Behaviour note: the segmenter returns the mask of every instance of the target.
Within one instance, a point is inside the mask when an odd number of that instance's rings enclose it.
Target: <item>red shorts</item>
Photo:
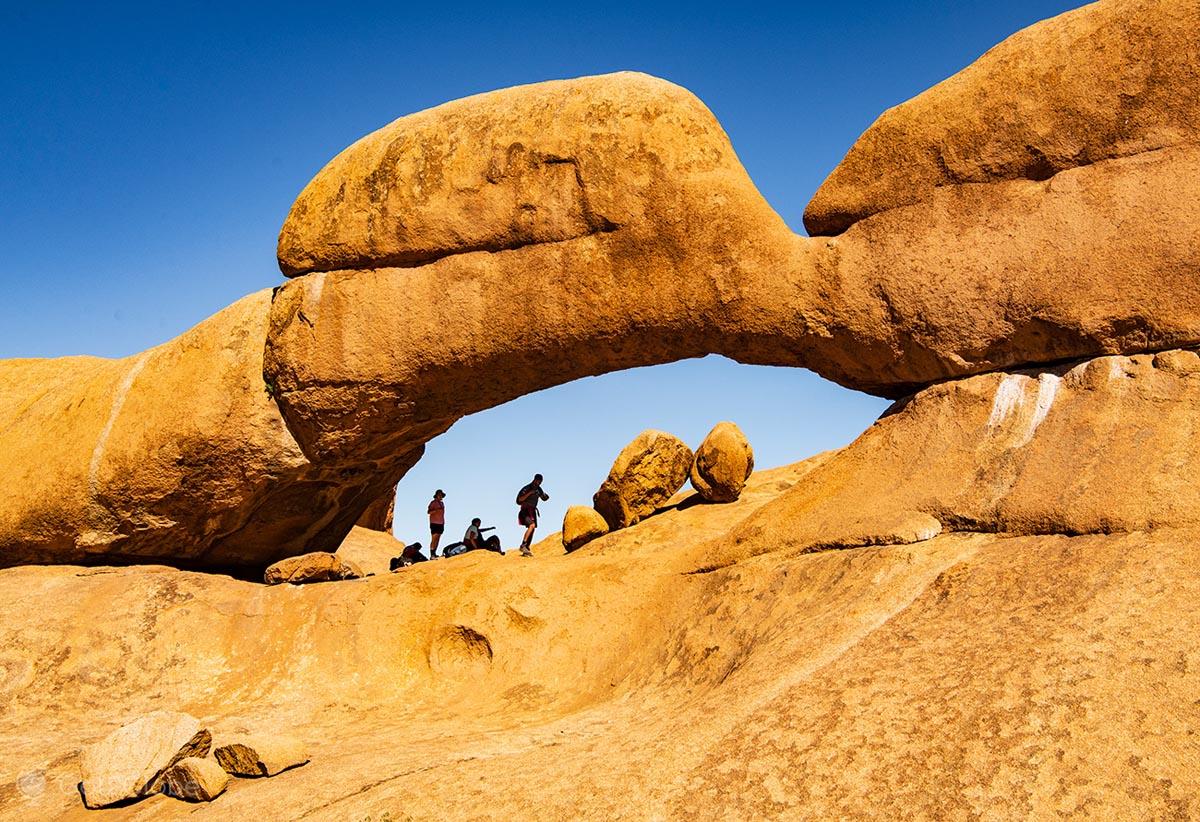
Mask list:
[[[538,512],[536,507],[522,507],[519,512],[518,521],[519,525],[526,526],[532,525],[536,526]]]

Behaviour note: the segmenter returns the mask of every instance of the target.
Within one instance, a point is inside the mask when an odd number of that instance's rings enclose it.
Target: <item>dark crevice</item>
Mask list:
[[[878,418],[882,419],[891,416],[903,410],[917,394],[932,387],[990,374],[1021,374],[1029,376],[1050,372],[1061,376],[1076,366],[1092,360],[1113,356],[1128,357],[1149,355],[1176,350],[1187,350],[1200,352],[1200,340],[1192,340],[1184,342],[1176,342],[1155,346],[1140,347],[1135,350],[1116,352],[1098,352],[1092,355],[1017,364],[987,369],[946,377],[923,384],[911,383],[902,384],[873,392],[868,389],[861,389],[895,401]]]
[[[550,240],[529,239],[504,242],[491,241],[463,245],[450,249],[404,252],[348,262],[335,266],[310,269],[287,274],[292,279],[299,279],[310,274],[329,273],[337,271],[366,271],[390,268],[420,268],[451,257],[475,253],[499,253],[518,250],[532,246],[561,244],[617,231],[621,226],[605,218],[585,214],[591,230],[573,236]]]
[[[1071,165],[1062,166],[1055,164],[1041,149],[1028,145],[1024,148],[1028,154],[1024,163],[1014,162],[1005,171],[993,172],[994,176],[988,179],[978,179],[953,171],[946,162],[940,148],[932,148],[929,155],[932,163],[940,170],[945,179],[933,184],[932,190],[957,186],[1002,184],[1016,181],[1045,182],[1063,173],[1109,161],[1115,161],[1195,145],[1189,141],[1181,141],[1123,154],[1073,157]],[[819,220],[804,221],[810,237],[817,238],[837,237],[849,231],[854,225],[890,211],[922,205],[927,200],[920,198],[871,211],[835,211]]]

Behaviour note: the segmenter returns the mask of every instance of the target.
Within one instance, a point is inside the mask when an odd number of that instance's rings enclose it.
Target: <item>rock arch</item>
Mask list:
[[[1151,351],[1200,343],[1200,202],[1189,184],[1200,176],[1194,59],[1200,14],[1194,3],[1122,0],[1087,7],[1027,29],[945,84],[884,115],[815,197],[808,224],[838,237],[796,237],[760,196],[712,114],[690,93],[663,80],[628,73],[545,83],[485,94],[402,118],[341,152],[301,193],[281,232],[278,258],[289,283],[245,298],[177,339],[125,361],[86,358],[0,362],[0,470],[18,491],[0,504],[0,562],[163,561],[204,566],[259,565],[302,551],[333,547],[366,509],[419,458],[424,443],[466,414],[581,376],[712,353],[749,363],[806,367],[847,386],[895,398],[940,381],[991,371],[1098,355]],[[1013,111],[1052,112],[1053,147],[1027,141]],[[1119,80],[1137,112],[1114,133],[1105,94]],[[1051,83],[1043,57],[1069,35],[1073,73]],[[965,164],[963,173],[927,159],[929,145]],[[1130,80],[1128,59],[1156,68],[1143,83]],[[1132,37],[1138,19],[1136,48],[1107,48],[1109,40]],[[1062,93],[1079,98],[1070,115],[1055,102]],[[1101,142],[1071,152],[1072,134]],[[921,130],[897,128],[908,116],[926,124]],[[1029,145],[1049,160],[1030,165]]]

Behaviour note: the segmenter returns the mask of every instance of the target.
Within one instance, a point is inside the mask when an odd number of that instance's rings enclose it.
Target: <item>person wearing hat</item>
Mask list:
[[[441,535],[444,533],[445,519],[445,507],[443,501],[446,493],[439,488],[435,493],[432,500],[429,504],[427,511],[429,518],[431,535],[430,544],[430,560],[438,556],[437,551]]]

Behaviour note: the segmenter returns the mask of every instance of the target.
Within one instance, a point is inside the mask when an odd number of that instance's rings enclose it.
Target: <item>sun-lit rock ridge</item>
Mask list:
[[[885,115],[881,123],[927,121],[928,130],[905,135],[882,125],[867,134],[816,200],[853,199],[855,172],[891,186],[894,158],[930,140],[970,168],[997,169],[978,184],[970,174],[912,184],[913,201],[872,193],[881,206],[836,237],[797,237],[761,197],[715,118],[691,92],[662,80],[630,72],[493,91],[400,118],[340,153],[300,194],[280,233],[279,260],[290,281],[246,298],[174,340],[128,359],[17,360],[0,363],[0,470],[16,490],[0,501],[0,566],[28,562],[166,561],[199,567],[255,566],[309,551],[331,551],[421,455],[424,445],[464,416],[575,378],[713,353],[748,363],[805,367],[844,385],[895,398],[975,374],[1200,344],[1200,153],[1194,137],[1195,6],[1174,0],[1107,0],[1016,35],[946,83]],[[1016,172],[1030,122],[1080,151],[1036,149],[1054,160],[1052,177]],[[1130,122],[1101,127],[1116,76]],[[1056,42],[1075,40],[1068,72]],[[1028,120],[999,116],[1010,109],[1030,112]]]

